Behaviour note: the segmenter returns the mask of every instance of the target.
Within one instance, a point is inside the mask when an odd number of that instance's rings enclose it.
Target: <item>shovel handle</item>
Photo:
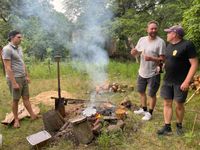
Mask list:
[[[200,87],[198,87],[196,91],[191,95],[185,103],[185,105],[189,102],[200,89]]]

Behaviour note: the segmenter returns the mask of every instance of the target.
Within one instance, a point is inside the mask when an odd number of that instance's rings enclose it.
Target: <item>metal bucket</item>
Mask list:
[[[27,140],[31,145],[32,146],[37,149],[40,147],[42,146],[40,145],[44,145],[45,141],[46,142],[52,137],[47,131],[43,130],[43,131],[38,132],[27,137],[26,138]]]

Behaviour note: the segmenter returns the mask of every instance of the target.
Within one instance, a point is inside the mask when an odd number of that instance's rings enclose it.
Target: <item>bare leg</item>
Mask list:
[[[32,120],[35,120],[37,117],[37,115],[33,112],[30,101],[29,102],[29,97],[22,96],[24,97],[22,97],[23,99],[23,103],[25,107],[29,113],[31,117]]]
[[[181,103],[175,102],[176,106],[176,117],[177,123],[182,123],[184,116],[185,108],[184,107],[184,103]]]
[[[147,98],[146,93],[140,93],[140,100],[142,107],[146,107],[147,105]]]
[[[154,97],[150,97],[151,101],[150,99],[150,104],[149,108],[153,110],[155,107],[157,99],[155,95]]]
[[[12,109],[14,117],[14,126],[15,128],[19,128],[20,127],[18,115],[18,104],[19,100],[13,100]]]
[[[172,111],[173,113],[172,109],[172,105],[173,101],[171,100],[166,100],[165,98],[164,103],[164,111],[163,109],[164,115],[164,120],[165,124],[170,124],[171,123],[172,115]]]

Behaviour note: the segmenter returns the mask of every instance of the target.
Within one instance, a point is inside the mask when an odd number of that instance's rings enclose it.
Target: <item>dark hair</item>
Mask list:
[[[12,30],[14,31],[9,32],[8,37],[8,41],[11,41],[11,38],[15,37],[17,34],[21,34],[21,32],[16,30]]]
[[[155,25],[159,26],[159,23],[157,21],[153,20],[151,22],[150,20],[147,24],[148,27],[150,24],[157,24]]]

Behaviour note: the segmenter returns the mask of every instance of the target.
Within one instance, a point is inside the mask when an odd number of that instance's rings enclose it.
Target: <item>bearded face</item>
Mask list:
[[[147,30],[148,35],[152,38],[156,38],[157,34],[158,27],[157,26],[155,23],[152,23],[148,25]]]

